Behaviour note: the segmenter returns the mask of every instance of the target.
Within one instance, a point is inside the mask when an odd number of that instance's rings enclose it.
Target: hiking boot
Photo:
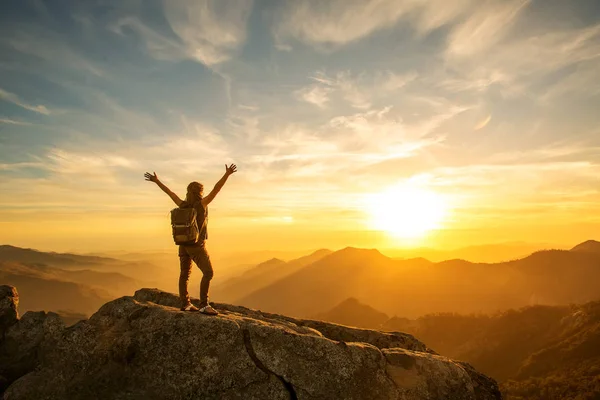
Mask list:
[[[183,311],[187,311],[196,312],[200,310],[192,304],[190,303],[188,303],[188,304],[180,308],[182,309],[179,310]]]
[[[217,315],[219,314],[217,310],[214,309],[211,305],[207,305],[207,306],[200,308],[200,310],[199,311],[204,314],[211,315]]]

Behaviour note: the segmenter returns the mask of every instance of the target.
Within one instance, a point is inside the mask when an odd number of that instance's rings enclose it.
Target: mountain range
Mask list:
[[[387,257],[376,250],[349,248],[334,252],[271,284],[239,298],[235,302],[241,305],[266,311],[302,317],[309,317],[328,310],[345,300],[352,297],[387,314],[413,318],[434,312],[485,313],[537,304],[556,305],[588,302],[600,298],[600,251],[596,251],[598,242],[588,241],[569,250],[549,250],[539,251],[521,259],[496,263],[475,263],[457,259],[434,263],[422,258],[398,260]]]
[[[21,308],[24,312],[32,310],[50,310],[60,312],[69,322],[75,318],[88,316],[101,305],[110,300],[130,293],[142,284],[158,284],[162,279],[162,268],[145,263],[119,260],[114,258],[61,253],[45,252],[6,245],[1,245],[0,250],[0,283],[18,286],[24,297]]]
[[[306,256],[288,261],[274,258],[247,269],[238,276],[227,279],[219,278],[219,266],[215,265],[215,276],[211,290],[211,299],[225,301],[265,311],[300,317],[313,317],[329,310],[349,298],[353,298],[386,314],[414,318],[427,314],[443,312],[466,313],[487,313],[537,304],[558,305],[589,302],[598,299],[600,291],[600,242],[586,241],[569,250],[543,250],[517,260],[494,263],[476,263],[458,259],[436,262],[422,258],[396,259],[385,256],[375,249],[346,248],[338,251],[320,250]],[[133,288],[142,285],[176,292],[177,274],[175,266],[164,267],[152,264],[152,260],[120,260],[116,258],[42,252],[10,246],[0,246],[0,279],[2,283],[17,284],[27,292],[29,286],[37,294],[26,297],[40,299],[40,303],[30,307],[42,307],[44,294],[58,300],[64,282],[76,285],[73,293],[93,293],[97,298],[95,303],[127,293]],[[78,306],[64,310],[86,313],[92,308],[70,299],[65,303]],[[193,272],[189,290],[193,293],[201,275],[198,271]],[[46,285],[44,291],[36,288],[43,281]]]
[[[263,288],[285,277],[293,274],[305,267],[332,253],[330,250],[321,249],[309,255],[286,262],[277,258],[273,258],[245,271],[240,275],[227,280],[222,283],[213,285],[212,292],[212,296],[226,302],[233,301],[251,294],[255,291]]]
[[[349,298],[328,311],[321,313],[315,315],[312,319],[332,322],[348,326],[376,329],[381,327],[390,319],[387,315],[365,304],[360,303],[356,298]]]

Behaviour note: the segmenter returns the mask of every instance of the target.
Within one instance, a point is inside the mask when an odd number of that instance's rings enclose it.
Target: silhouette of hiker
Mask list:
[[[213,268],[205,246],[205,241],[207,237],[207,230],[208,206],[223,187],[229,176],[236,172],[237,168],[234,163],[229,166],[225,165],[226,171],[222,178],[218,181],[208,196],[203,197],[203,185],[198,182],[192,182],[188,185],[185,201],[181,199],[159,180],[156,174],[145,173],[145,179],[155,183],[181,208],[194,207],[197,213],[197,225],[200,229],[200,236],[196,244],[179,246],[180,269],[179,288],[179,293],[182,304],[181,311],[198,311],[211,315],[219,314],[208,302],[208,294],[210,282],[213,276]],[[192,259],[203,274],[200,286],[200,310],[191,304],[188,289],[188,283],[191,272],[191,265]]]

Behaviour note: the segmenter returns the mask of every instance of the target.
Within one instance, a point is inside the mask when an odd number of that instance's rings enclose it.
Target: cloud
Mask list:
[[[492,116],[490,113],[486,118],[482,120],[472,129],[477,130],[483,129],[491,120],[492,118]]]
[[[43,167],[43,164],[36,162],[18,162],[16,163],[0,163],[0,171],[16,171],[27,168],[39,168]]]
[[[155,59],[177,61],[183,59],[192,59],[200,62],[209,67],[217,65],[230,59],[235,51],[246,41],[246,27],[248,18],[252,9],[253,1],[231,0],[226,3],[218,0],[190,0],[172,1],[164,0],[163,5],[165,18],[173,34],[150,24],[135,16],[128,16],[120,18],[117,22],[112,24],[111,30],[122,35],[126,34],[124,27],[134,30],[143,41],[147,51]]]
[[[402,74],[398,74],[388,70],[384,72],[379,74],[376,85],[379,89],[388,92],[394,92],[404,87],[411,82],[418,78],[418,74],[415,72],[410,72]]]
[[[510,1],[494,2],[484,3],[486,6],[481,6],[461,24],[454,28],[449,39],[448,51],[452,54],[462,56],[475,54],[482,50],[486,50],[490,48],[500,41],[507,32],[508,28],[518,14],[529,2],[529,0],[512,0]]]
[[[582,161],[600,164],[600,147],[598,143],[590,140],[584,141],[575,141],[566,139],[552,143],[548,143],[536,148],[523,151],[500,152],[489,157],[491,163],[502,165],[519,164],[541,164],[549,162],[571,162]],[[595,137],[597,132],[592,132],[592,137]]]
[[[30,160],[11,163],[0,163],[0,173],[7,174],[0,181],[0,191],[13,191],[17,188],[19,195],[0,200],[0,207],[24,210],[38,210],[43,207],[48,213],[48,217],[67,209],[71,212],[75,210],[92,210],[105,213],[112,210],[120,214],[129,207],[154,209],[162,207],[152,203],[144,189],[149,187],[142,177],[145,171],[155,171],[174,191],[180,192],[190,180],[216,181],[224,171],[223,163],[229,161],[230,149],[228,144],[215,132],[193,121],[188,120],[180,133],[159,139],[151,136],[135,139],[131,138],[113,142],[97,139],[92,143],[75,142],[56,145],[39,155],[29,155]]]
[[[4,42],[10,47],[20,53],[27,54],[46,61],[60,68],[72,71],[76,71],[96,77],[104,78],[108,77],[106,72],[97,64],[90,61],[82,53],[70,47],[67,40],[63,37],[52,31],[39,26],[26,24],[24,25],[17,25],[13,34],[6,38],[4,38]]]
[[[255,105],[247,104],[238,104],[237,107],[242,110],[249,111],[258,111],[259,109],[259,107]]]
[[[573,72],[563,79],[548,87],[547,92],[539,99],[548,104],[552,104],[566,97],[574,98],[591,97],[600,95],[600,57],[595,60],[584,61],[577,65]]]
[[[327,179],[323,174],[329,171],[328,176],[337,176],[336,180],[340,185],[347,178],[339,178],[340,174],[353,180],[351,172],[387,161],[418,156],[426,148],[437,145],[444,137],[431,135],[433,130],[445,119],[451,118],[455,114],[440,115],[425,123],[414,125],[406,124],[394,115],[390,106],[382,109],[372,110],[332,118],[326,123],[316,128],[310,128],[294,125],[289,126],[275,135],[266,135],[254,151],[251,161],[257,180],[284,177],[289,180],[312,178]]]
[[[123,35],[127,34],[125,28],[131,29],[137,33],[143,41],[147,51],[154,59],[163,60],[178,61],[186,58],[190,56],[187,52],[186,46],[175,37],[171,38],[151,28],[143,23],[139,18],[129,16],[120,19],[110,26],[110,30],[118,34]]]
[[[358,87],[358,82],[354,80],[349,72],[339,72],[337,75],[333,84],[341,92],[343,97],[352,107],[362,109],[369,109],[371,106],[371,102],[369,98],[369,94],[366,93]]]
[[[329,94],[333,89],[329,87],[320,85],[313,84],[313,85],[306,87],[300,89],[295,92],[296,97],[302,100],[315,105],[319,107],[323,108],[329,100]]]
[[[406,12],[406,8],[395,0],[335,0],[331,1],[308,0],[304,1],[288,1],[275,30],[277,38],[283,38],[290,36],[307,43],[316,44],[330,44],[339,45],[356,40],[382,28],[393,26],[400,16]]]
[[[596,59],[600,56],[600,24],[595,26],[579,29],[574,29],[559,31],[518,39],[497,48],[489,61],[509,68],[513,75],[518,75],[519,71],[524,75],[539,72],[547,73],[568,65],[576,64],[580,62]]]
[[[550,147],[525,153],[509,153],[506,157],[498,156],[490,158],[489,162],[477,163],[452,167],[437,167],[419,175],[432,186],[449,189],[456,193],[461,193],[468,197],[490,200],[495,205],[499,200],[506,204],[517,204],[524,199],[542,198],[551,203],[555,193],[571,193],[574,198],[582,194],[587,195],[600,172],[600,164],[583,158],[565,159],[564,155],[581,153],[584,149],[566,145],[566,147]],[[591,191],[598,193],[597,189]]]
[[[406,2],[419,10],[417,14],[412,22],[420,33],[424,34],[447,24],[451,23],[466,14],[470,13],[479,6],[486,3],[476,0],[456,0],[452,1],[442,0],[423,0],[421,1]]]
[[[568,83],[561,83],[561,79],[550,75],[561,69],[571,66],[579,66],[581,74],[591,78],[600,66],[600,24],[581,28],[570,28],[529,35],[520,35],[496,43],[494,40],[487,45],[475,43],[470,51],[457,51],[457,43],[451,44],[446,55],[446,63],[459,72],[459,76],[440,80],[440,86],[452,91],[482,91],[494,84],[499,84],[505,93],[512,96],[518,96],[528,91],[531,86],[546,88],[557,85],[556,94],[570,92],[573,88],[594,93],[598,88],[593,79],[584,79],[575,75],[571,76]],[[466,48],[470,46],[468,37],[464,37],[457,42],[465,43]],[[539,100],[545,100],[545,93],[541,93]],[[548,98],[552,97],[553,93],[547,93]],[[494,26],[499,28],[501,23]]]
[[[436,86],[454,93],[459,92],[484,92],[491,86],[495,84],[507,84],[510,82],[510,78],[506,74],[499,70],[489,70],[480,68],[476,68],[473,70],[469,71],[470,73],[460,77],[442,77],[434,82]]]
[[[251,0],[236,0],[225,2],[218,0],[198,0],[174,1],[164,0],[165,15],[172,29],[184,43],[188,56],[197,60],[209,66],[217,64],[229,59],[234,51],[242,45],[246,38],[246,26],[253,4]]]
[[[122,156],[111,154],[98,155],[93,153],[89,154],[66,151],[61,149],[53,149],[45,156],[52,162],[48,164],[48,169],[61,175],[70,174],[76,174],[81,176],[94,175],[106,175],[107,169],[118,168],[132,168],[138,164],[130,159]]]
[[[46,106],[42,105],[32,105],[24,101],[18,96],[10,92],[4,90],[0,87],[0,99],[6,101],[10,102],[18,106],[30,111],[45,115],[50,115],[50,112]],[[5,123],[19,124],[17,121],[10,120],[10,122]],[[1,122],[5,122],[4,120]]]
[[[329,1],[309,0],[290,0],[279,12],[279,20],[273,29],[276,40],[276,47],[290,48],[285,42],[290,37],[305,43],[313,45],[320,49],[324,49],[328,46],[335,48],[360,39],[380,30],[393,27],[401,20],[415,29],[418,33],[423,34],[450,23],[469,13],[474,9],[481,6],[481,2],[474,0],[455,0],[450,2],[446,0],[333,0]]]
[[[10,119],[8,118],[0,118],[0,123],[12,125],[21,125],[19,126],[31,125],[30,123],[22,121]]]
[[[584,161],[533,161],[521,160],[521,162],[509,164],[476,163],[455,167],[440,167],[421,172],[406,179],[417,180],[424,186],[444,195],[453,206],[453,220],[463,229],[467,227],[485,227],[492,220],[498,225],[510,222],[513,227],[523,224],[525,220],[533,220],[538,224],[547,222],[556,223],[562,220],[571,224],[582,221],[589,221],[589,211],[598,204],[599,192],[593,188],[600,170],[600,165]]]
[[[322,108],[331,100],[334,95],[335,95],[354,108],[366,110],[371,108],[373,99],[387,96],[399,90],[417,78],[417,74],[413,72],[402,74],[397,74],[390,71],[381,71],[369,74],[365,73],[355,75],[348,71],[338,71],[337,73],[330,75],[323,71],[318,71],[310,78],[314,83],[300,89],[295,92],[297,98]]]
[[[100,138],[89,140],[84,137],[76,144],[66,144],[60,148],[56,147],[44,155],[43,159],[48,162],[48,170],[59,175],[70,175],[76,177],[112,175],[112,179],[118,180],[118,173],[125,171],[140,170],[145,168],[154,169],[168,175],[190,176],[222,164],[230,160],[231,144],[224,139],[220,131],[185,115],[179,114],[168,131],[142,116],[129,112],[122,115],[115,114],[121,124],[130,124],[135,127],[146,126],[149,131],[138,137],[121,137],[116,143]]]

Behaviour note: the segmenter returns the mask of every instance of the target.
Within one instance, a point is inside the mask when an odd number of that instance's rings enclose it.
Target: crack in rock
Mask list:
[[[251,342],[250,333],[248,329],[242,329],[244,344],[248,354],[258,368],[267,374],[271,374],[278,378],[282,383],[289,394],[291,400],[297,400],[297,395],[295,390],[292,384],[279,375],[267,368],[257,356],[254,350]]]
[[[389,362],[387,357],[379,347],[373,346],[379,353],[381,356],[384,363],[383,367],[383,371],[385,374],[387,378],[396,389],[398,391],[402,389],[399,386],[389,373],[388,368]]]

